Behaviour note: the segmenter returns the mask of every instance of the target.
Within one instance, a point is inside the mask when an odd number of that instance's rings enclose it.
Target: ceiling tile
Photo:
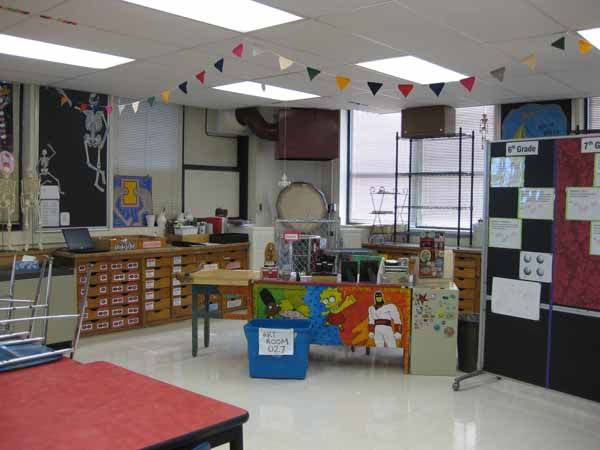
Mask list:
[[[580,92],[565,84],[544,75],[531,75],[514,77],[507,76],[502,84],[504,88],[508,89],[522,96],[529,98],[544,98],[548,97],[559,98],[575,98],[580,96]]]
[[[5,6],[35,13],[46,11],[50,8],[65,2],[65,0],[3,0],[1,5]]]
[[[370,40],[313,20],[306,20],[289,24],[283,27],[277,27],[252,33],[253,37],[274,43],[283,46],[316,54],[330,59],[332,63],[351,63],[363,61],[367,59],[375,59],[389,57],[398,55],[397,50]]]
[[[571,30],[578,30],[592,28],[600,26],[600,2],[597,0],[530,0],[533,4],[560,23]]]
[[[167,44],[173,44],[179,47],[192,47],[202,43],[210,42],[230,38],[239,34],[235,32],[207,24],[117,0],[70,0],[51,10],[49,14],[70,19],[91,27],[137,37]]]
[[[472,0],[454,0],[450,1],[428,0],[396,0],[396,2],[416,13],[452,28],[470,37],[483,42],[490,42],[531,37],[565,31],[563,27],[531,5],[527,0],[480,0],[476,2]]]
[[[97,51],[135,59],[139,59],[161,54],[174,50],[174,47],[141,39],[93,29],[82,25],[72,26],[49,20],[38,18],[33,18],[4,30],[8,34],[63,45],[89,50]]]
[[[18,13],[13,12],[4,10],[0,10],[0,29],[2,31],[8,27],[27,20],[29,16]]]
[[[23,83],[30,83],[34,84],[43,85],[51,83],[60,80],[60,77],[55,75],[42,74],[34,73],[29,71],[25,71],[11,70],[0,67],[0,79],[4,81],[13,81]]]
[[[570,86],[583,94],[582,96],[600,96],[600,84],[598,80],[597,72],[593,72],[583,69],[583,70],[559,72],[555,72],[551,74],[552,78],[560,81]]]
[[[295,14],[307,18],[313,18],[342,11],[349,11],[367,7],[378,4],[390,2],[392,0],[302,0],[257,0],[261,3],[269,5]]]

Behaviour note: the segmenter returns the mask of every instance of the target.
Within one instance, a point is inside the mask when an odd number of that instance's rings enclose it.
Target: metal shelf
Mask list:
[[[394,213],[394,211],[372,211],[368,214],[375,215],[393,215]]]
[[[434,210],[468,210],[471,208],[466,206],[465,207],[449,206],[431,206],[415,205],[411,205],[409,208],[413,209]],[[398,209],[408,208],[408,205],[403,207],[398,207]]]

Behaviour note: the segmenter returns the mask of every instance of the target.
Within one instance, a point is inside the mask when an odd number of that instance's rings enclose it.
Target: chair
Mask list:
[[[86,308],[89,286],[89,276],[85,288],[85,294],[80,301],[79,314],[66,314],[50,315],[49,311],[52,275],[53,258],[45,258],[41,266],[38,282],[34,299],[14,299],[14,281],[8,298],[0,298],[0,304],[7,303],[8,307],[0,307],[0,312],[8,313],[8,319],[0,319],[0,325],[8,326],[8,333],[0,335],[0,371],[4,371],[19,368],[27,367],[56,360],[68,355],[73,358],[79,342],[81,326]],[[48,327],[49,320],[63,320],[66,319],[77,319],[71,347],[63,349],[55,350],[46,346]],[[18,323],[29,323],[29,331],[11,332],[11,326]],[[41,337],[34,337],[34,323],[43,323],[43,332]],[[46,281],[45,302],[40,305],[41,289],[45,277]],[[12,318],[14,312],[29,312],[28,317]],[[38,315],[37,311],[41,311],[43,315]]]

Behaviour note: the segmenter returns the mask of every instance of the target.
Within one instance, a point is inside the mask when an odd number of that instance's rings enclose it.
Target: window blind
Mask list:
[[[600,97],[592,97],[587,100],[589,100],[588,107],[589,107],[588,128],[596,130],[600,129]]]
[[[156,215],[165,207],[168,215],[175,215],[181,211],[181,154],[182,110],[180,106],[156,103],[151,107],[143,102],[135,114],[129,106],[120,114],[113,114],[113,119],[117,116],[113,126],[116,128],[116,145],[114,173],[120,175],[151,175],[153,184],[153,209]],[[129,103],[133,100],[120,98],[116,104],[124,104]]]
[[[351,222],[372,224],[374,210],[394,211],[394,199],[392,195],[385,195],[382,203],[378,196],[369,194],[371,189],[394,192],[395,134],[401,131],[401,113],[381,115],[353,110],[351,122],[350,164],[349,179],[349,205]],[[411,213],[411,225],[427,228],[457,228],[458,209],[441,209],[458,203],[458,176],[422,175],[431,172],[458,172],[458,141],[438,140],[413,141],[413,155],[412,172],[422,174],[412,178],[412,204],[430,207],[431,209],[413,209]],[[462,127],[462,133],[468,134],[475,130],[475,145],[473,202],[474,206],[473,217],[474,223],[483,216],[484,187],[483,167],[485,158],[480,131],[480,121],[484,112],[488,116],[488,136],[491,140],[495,135],[495,106],[456,108],[456,132]],[[398,190],[399,222],[406,223],[407,217],[406,196],[402,195],[408,188],[409,156],[409,140],[401,139],[399,143],[399,171]],[[470,140],[463,140],[462,172],[466,173],[471,171],[471,149]],[[469,176],[463,176],[461,199],[463,206],[470,206],[471,185]],[[461,215],[461,227],[468,228],[471,213],[466,208]],[[393,223],[393,213],[380,216],[383,223]]]

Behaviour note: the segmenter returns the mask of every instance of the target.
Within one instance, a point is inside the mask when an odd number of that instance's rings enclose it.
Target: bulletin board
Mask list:
[[[39,98],[39,134],[38,167],[41,183],[41,211],[43,227],[49,229],[72,227],[106,227],[108,223],[108,190],[110,181],[108,154],[109,118],[105,109],[108,102],[108,95],[49,87],[40,87]]]
[[[488,223],[486,256],[486,292],[484,369],[497,374],[600,401],[600,385],[596,376],[600,367],[600,228],[600,216],[600,138],[579,136],[571,138],[549,138],[536,140],[502,141],[492,143],[489,150]],[[586,141],[591,141],[590,153],[583,150]]]

